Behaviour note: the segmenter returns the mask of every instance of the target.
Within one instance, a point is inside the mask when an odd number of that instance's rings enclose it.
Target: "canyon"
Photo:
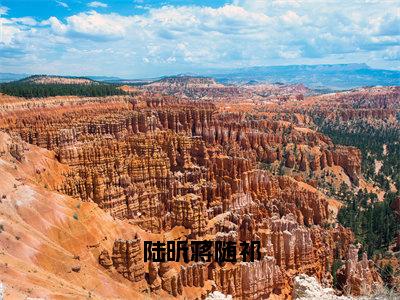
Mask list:
[[[382,189],[369,183],[362,172],[362,151],[356,147],[335,144],[329,136],[319,131],[316,116],[325,122],[361,119],[378,124],[384,120],[390,128],[399,128],[399,87],[365,88],[348,92],[318,95],[301,85],[224,85],[207,78],[183,78],[134,87],[120,87],[128,94],[103,97],[61,96],[29,99],[0,95],[0,225],[0,279],[6,286],[5,294],[11,297],[89,298],[102,299],[117,297],[123,299],[202,299],[219,292],[237,299],[287,299],[295,297],[296,276],[311,276],[324,287],[332,287],[334,280],[341,288],[334,293],[350,296],[365,296],[382,287],[383,282],[375,263],[363,253],[352,230],[338,223],[337,214],[343,203],[327,192],[329,185],[338,190],[343,183],[355,190],[366,189],[380,193]],[[252,262],[242,261],[238,253],[236,262],[186,262],[182,259],[172,262],[144,262],[144,241],[230,241],[240,249],[240,242],[260,241],[261,257]],[[341,267],[334,271],[334,264],[342,262]]]

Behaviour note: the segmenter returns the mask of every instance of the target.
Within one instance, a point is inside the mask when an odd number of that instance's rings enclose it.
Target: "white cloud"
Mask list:
[[[55,0],[56,3],[61,6],[65,8],[69,8],[69,5],[66,3],[61,1]]]
[[[64,34],[67,30],[67,26],[65,25],[56,18],[57,17],[51,16],[47,21],[43,21],[42,24],[43,25],[50,25],[52,30],[57,34]]]
[[[24,61],[0,60],[0,64],[5,62],[20,65],[23,61],[32,68],[37,68],[37,72],[45,72],[44,68],[51,69],[63,65],[62,70],[83,70],[75,68],[80,65],[89,73],[115,73],[116,68],[126,74],[138,73],[138,76],[185,71],[200,67],[230,67],[252,65],[261,65],[337,61],[377,61],[383,64],[390,61],[393,66],[398,66],[398,46],[400,42],[400,34],[398,26],[399,16],[394,2],[371,3],[367,6],[357,3],[347,4],[339,1],[334,5],[327,5],[319,1],[253,1],[239,0],[231,4],[216,8],[195,6],[165,6],[157,8],[151,8],[144,14],[125,16],[114,13],[101,14],[95,11],[81,12],[62,19],[54,16],[44,21],[39,21],[29,17],[4,19],[6,50],[24,55]],[[28,58],[34,63],[29,64]]]
[[[299,16],[296,12],[290,10],[285,13],[285,14],[281,16],[281,18],[283,21],[285,23],[291,26],[302,26],[308,18]]]
[[[94,1],[87,4],[89,5],[87,6],[95,8],[100,8],[98,7],[105,8],[109,6],[105,3],[97,1]]]
[[[379,20],[378,30],[378,34],[383,35],[392,35],[392,36],[396,35],[400,35],[400,8],[399,8],[396,15],[391,14],[393,15],[388,14],[383,18]]]
[[[93,39],[99,41],[104,41],[120,39],[126,35],[127,28],[133,24],[133,17],[125,17],[114,14],[100,14],[95,11],[89,11],[91,12],[81,13],[66,18],[66,23],[62,22],[55,17],[51,17],[48,21],[54,33],[63,34],[73,37],[87,39]]]
[[[389,47],[384,51],[383,56],[385,59],[390,60],[400,60],[400,46],[392,46],[394,47]]]
[[[4,19],[1,19],[0,21],[2,25],[1,36],[1,44],[8,46],[9,46],[12,44],[13,40],[21,31],[18,27],[14,26],[12,26],[12,23],[8,23],[8,20]]]
[[[30,17],[24,17],[20,18],[10,18],[9,20],[12,22],[24,25],[31,26],[36,26],[38,23],[34,18]]]
[[[280,50],[279,52],[279,56],[285,59],[292,59],[301,57],[302,52],[298,48],[297,50],[293,49],[294,50]]]
[[[9,11],[9,8],[4,6],[0,6],[0,15],[7,15],[8,9]]]

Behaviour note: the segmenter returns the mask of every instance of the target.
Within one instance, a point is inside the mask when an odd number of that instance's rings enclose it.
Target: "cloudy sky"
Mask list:
[[[400,69],[400,2],[387,0],[344,1],[316,0],[208,0],[204,1],[186,0],[158,1],[152,0],[106,0],[96,1],[74,0],[0,0],[1,25],[0,54],[0,72],[76,75],[102,75],[128,77],[149,77],[210,69],[270,65],[335,63],[367,63],[373,67],[385,69]]]

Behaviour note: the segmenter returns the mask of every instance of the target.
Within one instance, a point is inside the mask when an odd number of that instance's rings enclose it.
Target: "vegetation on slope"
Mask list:
[[[339,197],[343,200],[344,206],[340,210],[338,214],[338,220],[343,226],[351,228],[355,235],[358,242],[362,244],[369,257],[377,253],[385,251],[393,241],[399,228],[399,223],[391,206],[396,197],[395,193],[387,192],[383,201],[377,201],[377,195],[373,193],[369,193],[364,190],[359,190],[356,195],[348,189],[341,190]]]
[[[0,91],[5,94],[15,96],[29,98],[36,98],[55,96],[63,96],[72,95],[94,97],[126,94],[127,93],[119,89],[115,85],[95,82],[97,84],[91,84],[83,83],[79,84],[75,83],[35,83],[37,82],[23,79],[23,80],[0,84]]]
[[[384,201],[378,201],[377,195],[361,189],[355,194],[344,182],[335,196],[344,203],[338,214],[338,221],[343,225],[352,229],[358,242],[362,244],[369,257],[374,254],[386,251],[400,229],[400,223],[391,206],[394,200],[400,196],[400,131],[398,123],[389,123],[382,120],[377,120],[373,123],[362,120],[353,120],[344,122],[340,120],[326,121],[317,117],[315,121],[318,125],[320,131],[329,136],[335,144],[354,146],[360,149],[362,153],[362,172],[366,180],[382,188],[385,192]],[[381,164],[380,168],[375,168],[378,160]]]
[[[400,159],[400,128],[398,124],[389,124],[381,120],[375,120],[375,124],[368,123],[363,120],[355,120],[344,122],[337,120],[333,122],[330,120],[326,122],[317,117],[313,119],[318,125],[319,131],[329,136],[335,144],[354,146],[360,149],[362,154],[362,172],[366,179],[373,182],[385,190],[389,190],[391,182],[396,188],[398,192],[400,189]],[[377,173],[375,167],[376,161],[383,162],[380,169]]]

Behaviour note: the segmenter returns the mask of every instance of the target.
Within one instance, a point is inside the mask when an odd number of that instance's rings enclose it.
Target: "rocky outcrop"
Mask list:
[[[205,203],[201,201],[201,197],[193,194],[188,194],[184,195],[180,195],[173,199],[172,201],[170,218],[172,223],[171,226],[183,226],[191,231],[190,236],[191,237],[201,236],[205,234],[205,230],[207,223],[207,216]]]
[[[182,294],[182,281],[180,273],[174,268],[173,268],[169,262],[165,262],[157,263],[150,261],[148,265],[148,269],[149,271],[146,277],[146,279],[151,291],[156,294],[160,294],[161,289],[171,295],[176,297]]]
[[[109,269],[113,266],[118,273],[119,273],[127,279],[134,282],[138,282],[144,280],[144,269],[143,256],[140,244],[140,238],[136,237],[135,239],[129,240],[125,240],[119,239],[114,242],[111,258],[108,251],[104,249],[101,253],[99,257],[99,262],[104,268]]]
[[[329,138],[313,130],[295,126],[294,122],[311,123],[299,113],[293,121],[287,116],[284,122],[275,115],[250,114],[239,111],[229,112],[221,110],[218,102],[196,101],[145,92],[138,96],[85,102],[79,98],[77,106],[44,107],[34,111],[24,110],[17,114],[6,114],[0,121],[0,127],[19,134],[23,141],[53,150],[56,159],[67,166],[54,187],[59,192],[96,205],[111,215],[116,222],[124,222],[135,227],[142,236],[152,240],[203,240],[236,242],[239,250],[240,241],[260,241],[262,257],[252,262],[242,260],[238,252],[236,262],[218,263],[214,261],[197,263],[167,262],[144,264],[139,235],[132,239],[118,239],[99,253],[98,262],[110,276],[125,278],[128,284],[144,283],[145,287],[154,294],[187,297],[192,289],[196,290],[196,297],[217,290],[238,299],[264,299],[274,294],[284,297],[289,297],[293,276],[300,273],[310,274],[329,286],[332,280],[330,274],[334,259],[346,259],[353,236],[349,230],[337,225],[328,227],[332,221],[329,200],[318,190],[314,174],[328,174],[322,170],[341,167],[355,185],[361,175],[361,157],[358,149],[347,147],[335,147]],[[8,152],[18,161],[23,161],[23,149],[17,144],[11,146]],[[348,267],[366,278],[371,278],[364,265],[353,264]],[[359,279],[347,274],[345,281],[351,287]],[[187,84],[214,85],[208,81]],[[194,92],[201,93],[196,85]]]
[[[263,299],[267,297],[273,292],[279,294],[284,285],[284,275],[278,265],[277,267],[274,257],[266,257],[261,260],[252,262],[243,262],[235,264],[228,264],[224,266],[220,266],[215,263],[206,264],[202,263],[197,263],[181,268],[180,274],[183,287],[204,287],[206,280],[211,280],[215,283],[218,290],[225,294],[229,294],[236,299]]]
[[[211,292],[213,293],[208,294],[206,300],[231,300],[233,299],[231,295],[226,295],[218,291]]]
[[[336,151],[333,154],[333,160],[334,164],[342,167],[355,185],[358,186],[359,182],[359,177],[361,174],[361,152],[358,148],[348,147],[345,148],[341,147],[337,147]]]
[[[22,162],[24,159],[25,158],[23,145],[19,139],[14,139],[14,141],[9,147],[9,153],[10,153],[12,157],[14,157],[17,161]]]
[[[300,274],[294,278],[293,290],[292,295],[293,299],[299,300],[303,299],[312,300],[318,300],[322,299],[333,300],[349,300],[353,298],[342,296],[337,296],[332,288],[323,288],[320,284],[316,279],[305,274]]]
[[[171,295],[175,296],[175,297],[182,294],[182,284],[180,275],[178,271],[169,264],[171,263],[165,262],[166,263],[162,262],[161,261],[159,271],[158,273],[161,279],[161,281],[162,289]]]
[[[209,270],[207,264],[199,262],[200,263],[194,263],[185,267],[181,265],[180,271],[180,275],[181,281],[183,286],[192,287],[204,287],[205,283],[205,281],[211,279],[210,277],[209,279]]]
[[[105,249],[104,248],[99,256],[99,264],[104,267],[104,268],[109,269],[113,266],[113,262],[110,256],[108,251]]]
[[[359,262],[358,257],[359,248],[351,244],[348,254],[348,258],[343,266],[337,271],[337,275],[339,286],[341,286],[344,292],[348,294],[359,295],[370,295],[373,291],[382,286],[382,280],[379,274],[372,261],[368,260],[366,253],[363,253],[362,258]]]
[[[147,281],[150,287],[150,290],[155,293],[157,294],[160,292],[162,285],[162,283],[160,278],[158,275],[159,268],[157,264],[151,261],[150,260],[148,267],[149,272],[148,273]]]
[[[222,292],[229,294],[237,298],[241,299],[256,298],[254,299],[266,298],[273,292],[280,294],[284,284],[284,277],[279,267],[275,263],[274,258],[267,257],[259,261],[245,263],[241,263],[235,268],[231,270],[218,269],[213,275],[214,280]]]

